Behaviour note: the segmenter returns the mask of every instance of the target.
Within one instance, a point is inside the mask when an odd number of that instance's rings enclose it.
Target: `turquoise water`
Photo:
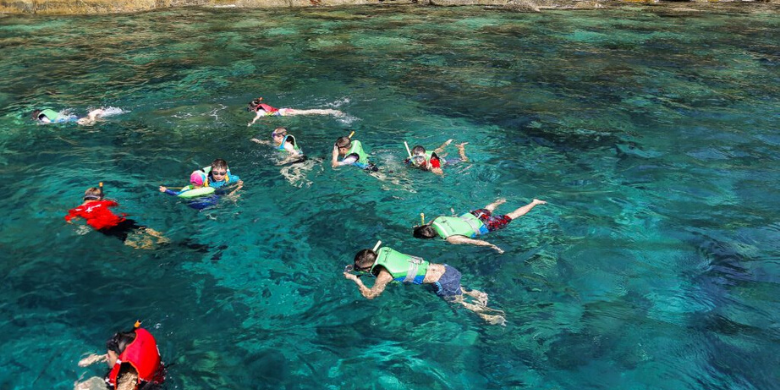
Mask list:
[[[525,14],[466,8],[373,8],[286,10],[187,9],[100,17],[7,17],[0,19],[0,144],[0,189],[5,195],[0,241],[2,253],[0,389],[70,388],[77,380],[105,373],[103,367],[76,367],[84,353],[102,351],[105,339],[139,319],[156,335],[169,370],[169,388],[582,389],[780,389],[780,212],[777,206],[780,192],[780,17],[758,6],[742,14],[692,13],[674,17],[663,11],[633,9]],[[507,312],[507,327],[490,326],[419,287],[391,286],[378,300],[366,301],[340,272],[356,252],[381,240],[391,247],[461,269],[465,286],[489,292],[492,305]],[[486,239],[507,250],[502,256],[488,249],[414,240],[410,230],[423,212],[430,217],[482,207],[500,196],[509,200],[499,211],[509,212],[536,197],[550,202]],[[111,238],[63,222],[67,210],[78,205],[84,189],[100,181],[131,217],[172,239],[210,245],[206,252],[174,244],[154,250],[134,250]],[[240,197],[199,213],[156,189],[160,185],[185,185],[190,171],[223,157],[246,183]],[[433,148],[448,138],[467,142],[471,162],[448,169],[444,177],[402,169],[403,141]],[[313,160],[297,179],[286,179],[273,152],[248,140],[287,125]],[[354,130],[387,176],[383,181],[354,169],[335,170],[317,160],[329,158],[333,140]],[[85,114],[90,108],[117,107],[124,111],[90,127],[33,124],[26,117],[39,106]],[[277,107],[340,109],[349,115],[268,118],[250,129],[245,104],[259,95]]]

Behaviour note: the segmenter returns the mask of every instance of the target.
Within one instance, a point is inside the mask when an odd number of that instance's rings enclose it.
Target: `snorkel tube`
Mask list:
[[[99,187],[100,199],[102,199],[104,198],[103,183],[104,182],[99,182]]]

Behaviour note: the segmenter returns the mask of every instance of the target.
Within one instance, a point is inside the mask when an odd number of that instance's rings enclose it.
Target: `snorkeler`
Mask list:
[[[341,111],[332,109],[303,109],[281,108],[275,108],[269,105],[262,103],[263,98],[260,97],[255,99],[248,104],[247,110],[257,113],[255,117],[247,126],[248,127],[264,116],[285,116],[308,115],[329,115],[342,116],[345,114]]]
[[[190,178],[190,185],[184,187],[178,191],[171,190],[164,186],[159,186],[159,191],[171,195],[187,199],[187,205],[194,209],[201,210],[216,205],[219,198],[215,193],[215,189],[204,185],[207,179],[204,171],[198,170],[192,172]]]
[[[87,224],[96,230],[108,236],[112,236],[117,238],[127,245],[134,248],[149,249],[153,247],[152,237],[157,238],[157,245],[170,242],[161,233],[149,228],[137,224],[134,220],[126,218],[124,213],[120,216],[113,213],[109,208],[118,206],[118,202],[111,200],[104,200],[102,182],[99,187],[92,187],[87,189],[83,197],[83,203],[79,206],[70,210],[65,219],[70,224],[74,218],[84,218]]]
[[[49,109],[45,109],[43,110],[36,110],[32,112],[32,119],[41,124],[62,123],[75,122],[80,125],[93,125],[96,121],[100,117],[106,112],[102,109],[91,110],[86,117],[79,118],[75,115],[59,112]]]
[[[159,389],[165,380],[166,371],[165,366],[161,359],[155,338],[146,330],[140,327],[140,322],[136,322],[133,329],[129,331],[115,333],[113,337],[106,342],[107,353],[102,355],[92,354],[79,361],[78,366],[85,367],[100,362],[106,362],[111,370],[105,376],[103,386],[104,390],[106,383],[112,390],[134,390],[138,389],[149,390]],[[95,381],[91,379],[75,386],[77,390],[90,389]]]
[[[500,248],[486,241],[473,238],[505,227],[513,220],[523,216],[537,205],[545,204],[547,202],[535,199],[530,203],[515,210],[505,215],[491,215],[496,207],[506,202],[505,198],[501,198],[481,209],[474,210],[457,217],[438,216],[429,223],[414,228],[413,237],[427,239],[438,237],[443,239],[452,244],[466,244],[490,247],[500,253],[505,252]]]
[[[494,325],[498,324],[505,325],[504,311],[487,308],[488,294],[475,290],[468,290],[461,286],[461,273],[456,269],[448,265],[431,263],[421,258],[401,253],[388,247],[383,247],[377,251],[381,241],[372,249],[364,249],[355,254],[353,266],[347,266],[343,274],[345,278],[351,280],[357,285],[360,292],[365,298],[370,299],[378,297],[389,283],[396,282],[431,285],[437,295],[450,302],[463,305],[465,308],[474,312],[487,322]],[[371,288],[366,287],[360,279],[360,275],[352,274],[353,271],[371,274],[377,278]],[[473,302],[466,302],[464,295],[471,297]]]
[[[430,171],[438,175],[443,175],[442,167],[445,165],[452,165],[458,162],[468,162],[469,160],[465,153],[465,146],[468,142],[461,143],[456,145],[460,158],[454,158],[446,160],[440,156],[446,146],[448,146],[453,140],[449,139],[432,152],[426,152],[423,146],[418,145],[414,147],[409,151],[407,145],[407,151],[411,157],[405,161],[414,167],[427,171]]]
[[[333,148],[331,166],[334,168],[347,165],[352,165],[370,171],[378,171],[377,167],[368,161],[368,154],[363,150],[361,141],[355,140],[351,140],[351,137],[339,137],[336,141]],[[338,161],[338,157],[342,157],[342,159]]]
[[[283,159],[276,164],[281,165],[291,163],[306,161],[306,157],[296,139],[293,135],[287,133],[287,128],[283,127],[277,127],[271,134],[271,141],[265,140],[261,140],[257,138],[252,138],[251,141],[265,145],[270,145],[285,155]]]
[[[230,170],[226,161],[218,158],[213,161],[211,165],[202,169],[207,176],[205,183],[205,185],[217,189],[221,192],[224,192],[226,188],[235,185],[237,186],[227,195],[231,196],[243,187],[244,182],[236,175],[231,174]]]

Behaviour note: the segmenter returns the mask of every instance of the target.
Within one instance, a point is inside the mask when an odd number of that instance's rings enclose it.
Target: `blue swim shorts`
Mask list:
[[[444,264],[445,271],[438,281],[432,284],[435,289],[435,293],[444,298],[462,295],[463,293],[460,286],[461,274],[458,270],[445,264]]]

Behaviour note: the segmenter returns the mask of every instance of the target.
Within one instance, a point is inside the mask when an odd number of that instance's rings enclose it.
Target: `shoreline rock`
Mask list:
[[[735,1],[731,0],[696,0],[684,2],[676,1],[642,0],[0,0],[0,14],[69,15],[92,15],[141,12],[162,9],[193,6],[219,8],[285,8],[330,7],[364,5],[377,6],[480,6],[495,9],[522,12],[542,12],[546,10],[587,10],[613,8],[629,5],[660,6],[673,10],[677,9],[683,12],[694,12],[725,8],[738,13],[740,8],[753,7],[763,5],[775,11],[780,11],[780,0]]]

